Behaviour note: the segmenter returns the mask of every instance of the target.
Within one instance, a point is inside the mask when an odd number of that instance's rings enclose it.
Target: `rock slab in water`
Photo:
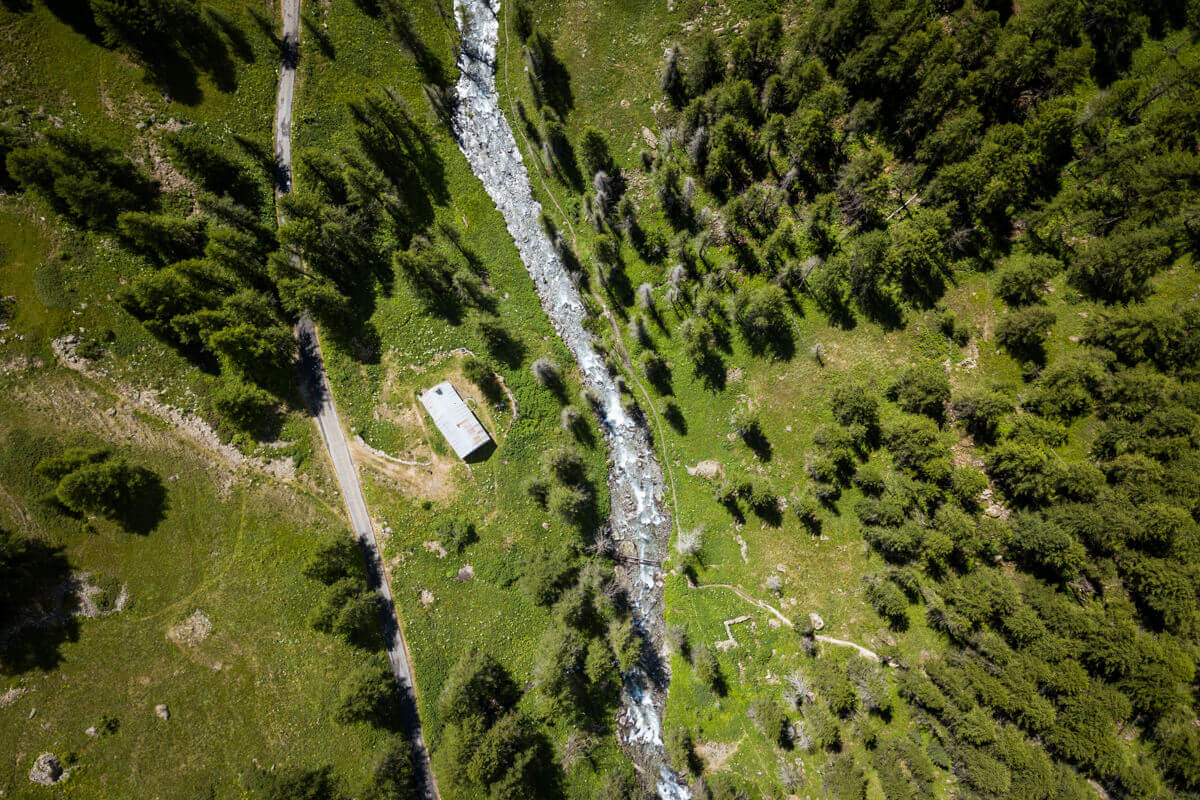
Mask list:
[[[48,752],[40,755],[35,762],[29,773],[29,780],[37,785],[51,786],[63,779],[64,771],[60,761],[54,754]]]

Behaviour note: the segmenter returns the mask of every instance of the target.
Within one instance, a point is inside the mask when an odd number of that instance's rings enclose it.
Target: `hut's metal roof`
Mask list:
[[[420,396],[420,400],[443,435],[460,458],[465,458],[491,441],[490,436],[450,382],[446,381],[430,388]]]

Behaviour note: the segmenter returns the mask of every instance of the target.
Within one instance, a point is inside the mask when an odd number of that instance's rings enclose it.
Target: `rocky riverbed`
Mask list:
[[[533,198],[530,180],[511,129],[500,108],[495,83],[500,0],[454,0],[455,11],[462,34],[459,79],[452,127],[463,154],[502,214],[553,325],[577,361],[586,386],[594,393],[610,454],[611,532],[617,551],[624,556],[618,572],[632,603],[639,626],[653,644],[657,655],[626,676],[618,721],[622,745],[645,775],[651,777],[662,800],[686,800],[690,793],[668,766],[662,739],[661,712],[669,679],[668,661],[662,653],[662,595],[661,554],[665,551],[671,524],[664,502],[664,480],[648,434],[623,408],[619,390],[583,325],[586,313],[578,292],[540,222],[541,207]]]

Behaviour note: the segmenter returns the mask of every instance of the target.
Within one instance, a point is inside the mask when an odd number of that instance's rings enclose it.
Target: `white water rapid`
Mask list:
[[[635,559],[636,569],[624,577],[639,627],[653,640],[662,641],[659,632],[662,625],[660,552],[669,537],[670,519],[664,505],[663,476],[647,434],[623,408],[619,390],[583,325],[586,312],[577,290],[540,223],[541,206],[533,198],[530,180],[510,127],[500,108],[495,83],[500,0],[453,0],[461,35],[460,71],[452,128],[460,148],[503,216],[552,323],[578,363],[584,381],[599,400],[599,411],[610,452],[611,529],[615,541]],[[668,766],[662,739],[660,707],[668,678],[665,666],[655,689],[647,672],[640,667],[626,675],[618,724],[622,743],[641,769],[654,779],[661,800],[688,800],[690,793]]]

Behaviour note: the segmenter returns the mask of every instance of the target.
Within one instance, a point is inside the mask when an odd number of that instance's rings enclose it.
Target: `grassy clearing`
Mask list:
[[[2,525],[23,530],[65,552],[73,571],[89,573],[91,582],[126,587],[129,599],[124,609],[109,616],[75,621],[66,640],[51,635],[40,646],[41,666],[4,677],[3,688],[24,690],[14,704],[0,709],[0,746],[7,755],[0,767],[0,784],[10,796],[137,797],[235,797],[240,781],[258,765],[311,766],[331,762],[353,787],[364,781],[386,735],[364,726],[340,727],[330,719],[342,676],[363,660],[364,653],[311,630],[305,622],[321,587],[299,574],[306,560],[329,532],[345,528],[340,509],[305,494],[218,468],[163,427],[129,411],[102,390],[66,371],[44,369],[6,375],[0,410]],[[129,534],[104,521],[92,521],[90,534],[79,521],[54,512],[41,501],[51,486],[32,474],[29,466],[67,446],[99,443],[109,446],[132,462],[155,470],[167,488],[167,509],[161,524],[147,536]],[[25,778],[33,759],[46,750],[74,763],[74,773],[62,789],[35,790]],[[211,621],[211,634],[192,645],[168,633],[198,610]],[[116,732],[91,738],[84,730],[116,719]],[[171,717],[166,723],[154,714],[159,703],[169,706]]]

